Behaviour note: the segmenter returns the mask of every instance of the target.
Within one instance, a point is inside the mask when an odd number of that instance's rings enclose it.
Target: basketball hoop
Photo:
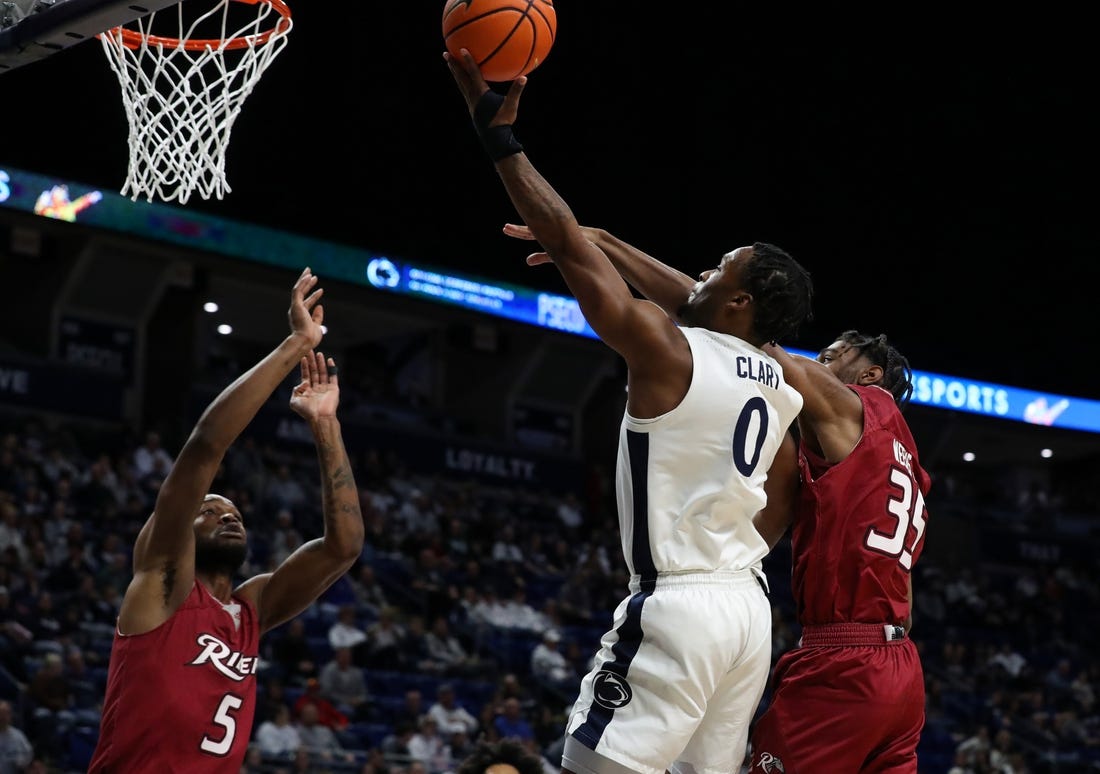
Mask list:
[[[284,0],[213,0],[215,6],[197,16],[193,10],[198,0],[182,0],[172,15],[167,11],[153,12],[129,27],[120,26],[98,35],[110,64],[119,79],[129,126],[129,171],[121,193],[139,199],[186,202],[195,191],[204,199],[223,198],[231,189],[226,178],[225,161],[232,128],[244,102],[269,65],[284,48],[292,26],[291,13]],[[165,23],[164,15],[175,16]]]

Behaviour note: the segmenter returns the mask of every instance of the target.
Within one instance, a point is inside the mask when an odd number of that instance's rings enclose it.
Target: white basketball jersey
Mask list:
[[[626,413],[621,426],[616,481],[621,539],[628,570],[646,580],[660,573],[745,569],[763,559],[769,548],[752,524],[752,516],[767,503],[763,483],[782,439],[802,407],[802,396],[784,381],[781,366],[770,355],[738,338],[701,328],[682,327],[694,357],[689,392],[675,409],[653,419],[637,419]]]

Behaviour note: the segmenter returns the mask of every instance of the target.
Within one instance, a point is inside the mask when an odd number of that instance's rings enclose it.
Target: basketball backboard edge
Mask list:
[[[51,55],[114,27],[134,21],[156,11],[178,4],[181,0],[65,0],[40,0],[27,15],[10,26],[0,29],[0,74]]]

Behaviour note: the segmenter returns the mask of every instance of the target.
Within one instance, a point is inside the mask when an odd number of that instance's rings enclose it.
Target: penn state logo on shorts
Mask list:
[[[632,690],[624,677],[609,671],[603,670],[596,674],[593,683],[593,700],[602,707],[614,710],[625,706],[632,700]]]

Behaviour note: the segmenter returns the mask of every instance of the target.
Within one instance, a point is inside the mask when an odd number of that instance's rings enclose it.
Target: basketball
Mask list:
[[[495,82],[507,82],[529,73],[542,63],[551,50],[556,36],[557,24],[556,13],[552,0],[447,0],[444,6],[442,28],[446,47],[452,56],[459,56],[462,48],[467,49],[477,62],[486,81]]]

